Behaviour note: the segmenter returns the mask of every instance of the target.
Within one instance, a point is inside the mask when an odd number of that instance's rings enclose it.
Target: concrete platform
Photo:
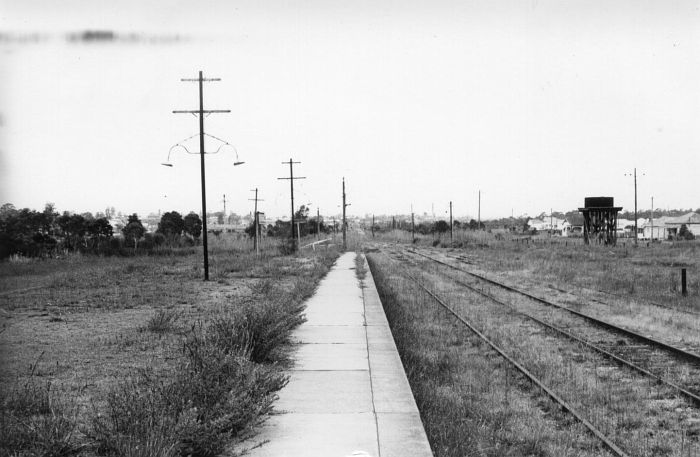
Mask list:
[[[275,405],[276,411],[253,441],[244,443],[238,450],[250,449],[246,455],[254,457],[335,457],[358,456],[387,457],[427,457],[432,455],[418,412],[369,269],[362,288],[355,274],[355,253],[347,253],[342,255],[321,283],[317,292],[307,303],[307,321],[293,334],[296,344],[294,369],[289,372],[290,382],[281,392]]]

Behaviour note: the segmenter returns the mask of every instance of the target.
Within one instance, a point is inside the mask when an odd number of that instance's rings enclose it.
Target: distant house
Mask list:
[[[662,240],[677,236],[681,226],[686,225],[689,231],[696,236],[700,236],[700,214],[694,212],[690,212],[684,215],[676,217],[665,216],[651,220],[645,222],[640,232],[639,237],[645,239],[657,239]]]
[[[681,226],[685,225],[690,232],[696,236],[700,236],[700,214],[693,212],[686,213],[688,214],[673,218],[665,222],[667,236],[677,236],[680,230]]]
[[[643,224],[639,235],[642,239],[653,240],[663,240],[668,238],[668,235],[665,223],[676,218],[672,217],[664,216],[658,218],[650,219]]]
[[[539,232],[547,232],[551,230],[554,233],[564,234],[562,233],[570,226],[569,222],[564,219],[560,219],[555,217],[545,217],[541,218],[530,219],[528,222],[530,229],[535,229]]]
[[[530,229],[538,231],[538,232],[547,230],[549,226],[549,223],[544,221],[543,219],[538,219],[535,218],[531,219],[527,222]]]
[[[633,236],[634,226],[634,221],[620,218],[617,221],[616,229],[616,233],[618,237],[626,237]]]

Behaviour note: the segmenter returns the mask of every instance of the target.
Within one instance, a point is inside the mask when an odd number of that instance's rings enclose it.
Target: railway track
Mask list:
[[[458,321],[466,327],[477,337],[484,342],[495,352],[510,364],[528,380],[550,398],[552,401],[586,427],[587,430],[593,435],[614,455],[620,457],[631,457],[617,445],[582,414],[524,366],[517,361],[491,339],[482,332],[469,320],[454,310],[446,301],[433,291],[427,287],[418,279],[404,270],[403,275],[412,281],[423,290],[437,303],[454,317]],[[408,261],[398,253],[397,257],[399,261]],[[388,259],[397,260],[392,258],[387,255]]]
[[[643,300],[642,304],[655,307],[661,309],[686,314],[690,316],[700,316],[700,312],[689,309],[678,308],[647,300]],[[577,287],[580,291],[585,291],[592,294],[603,294],[618,299],[628,299],[624,295],[618,294],[608,291],[583,287]],[[451,258],[461,263],[469,265],[475,265],[475,262],[467,256],[458,254],[456,255],[451,255],[448,253],[444,253],[445,257]],[[574,291],[550,285],[547,285],[548,288],[556,292],[573,297],[578,297]],[[610,306],[609,304],[596,298],[586,298],[589,300],[603,305]]]
[[[654,381],[659,387],[650,392],[655,401],[665,398],[671,401],[675,395],[680,395],[696,408],[700,408],[700,356],[653,340],[643,335],[627,335],[627,329],[613,330],[613,324],[599,325],[598,320],[561,306],[510,287],[477,275],[471,283],[439,271],[439,275],[471,292],[487,298],[510,312],[546,328],[548,332],[556,333],[600,355],[609,361],[608,369],[624,367],[642,376]],[[560,397],[555,399],[556,393],[543,390],[552,400],[561,405],[582,423],[616,455],[628,455],[619,447],[610,447],[606,440],[615,445],[601,430],[596,428],[593,421],[586,421],[585,415],[571,407]],[[396,260],[407,263],[423,272],[427,261],[446,266],[451,270],[458,271],[462,269],[414,251],[392,251],[392,257]],[[431,289],[405,269],[405,274],[437,302],[478,335],[480,332],[469,319],[450,306],[447,300],[436,291]],[[484,291],[484,281],[507,294],[518,294],[526,306],[513,306],[499,294]],[[517,362],[500,348],[493,349],[515,366]],[[492,348],[494,343],[482,333],[478,336],[485,340]],[[532,373],[522,373],[532,381]],[[596,366],[596,371],[605,368],[602,364]],[[523,367],[516,367],[520,372]],[[533,383],[539,386],[540,381]],[[469,275],[473,272],[463,272]]]
[[[451,268],[504,290],[506,294],[485,293],[477,285],[446,275],[450,279],[461,286],[466,287],[543,325],[570,338],[586,344],[590,348],[617,362],[653,378],[670,386],[700,407],[700,355],[676,347],[557,304],[466,270],[460,268],[421,253],[412,252],[434,262]],[[506,302],[508,293],[526,297],[528,301],[519,301],[517,306]]]

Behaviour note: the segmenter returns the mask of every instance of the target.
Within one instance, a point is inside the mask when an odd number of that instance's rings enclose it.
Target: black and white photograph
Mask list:
[[[268,0],[121,0],[0,0],[0,457],[700,457],[700,3],[696,0]]]

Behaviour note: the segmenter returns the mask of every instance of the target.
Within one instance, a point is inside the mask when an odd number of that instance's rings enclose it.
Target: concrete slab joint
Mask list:
[[[294,368],[289,371],[290,381],[280,393],[275,407],[278,413],[271,416],[253,442],[243,443],[243,449],[250,449],[247,455],[255,457],[325,457],[368,456],[377,457],[432,456],[424,429],[369,269],[362,285],[356,276],[354,267],[355,254],[350,252],[341,255],[316,292],[306,303],[306,321],[295,333]]]

